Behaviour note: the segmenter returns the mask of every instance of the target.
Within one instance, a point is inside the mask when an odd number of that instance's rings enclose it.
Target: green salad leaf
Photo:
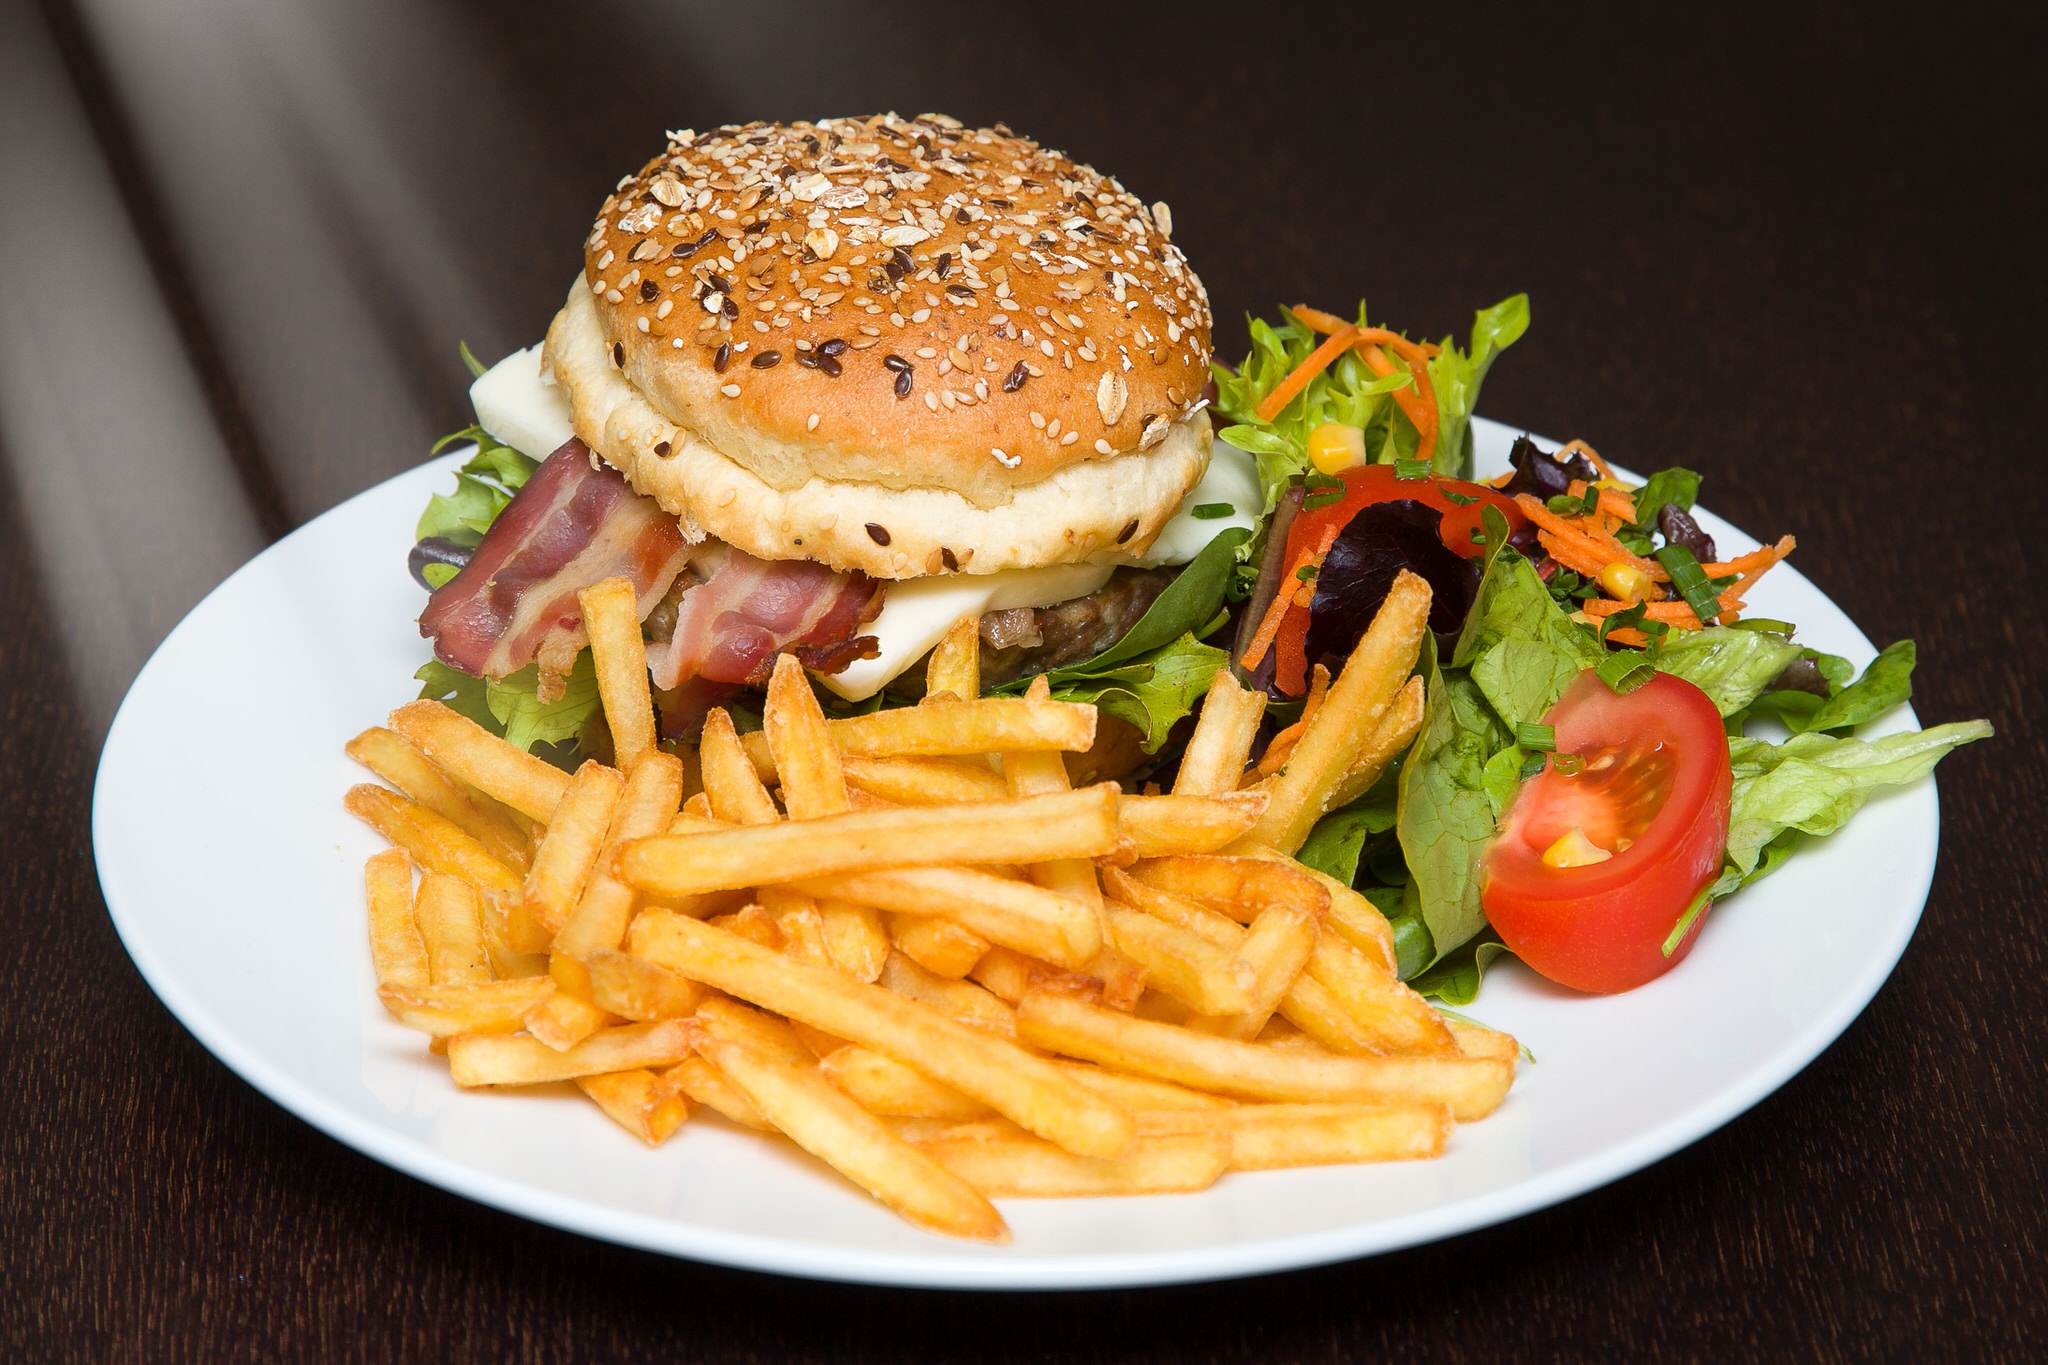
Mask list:
[[[1653,473],[1632,496],[1638,519],[1634,524],[1620,528],[1616,537],[1633,553],[1647,557],[1651,548],[1651,534],[1657,530],[1657,517],[1663,506],[1674,503],[1687,512],[1693,508],[1702,476],[1691,470],[1675,466]]]
[[[1780,636],[1763,632],[1713,626],[1695,631],[1681,631],[1668,634],[1655,660],[1656,669],[1691,682],[1711,699],[1724,719],[1748,708],[1771,682],[1806,651]]]
[[[1413,912],[1429,931],[1437,958],[1467,942],[1484,927],[1485,917],[1479,903],[1478,862],[1494,831],[1496,815],[1484,780],[1487,761],[1511,740],[1514,732],[1501,722],[1469,675],[1439,667],[1433,638],[1424,636],[1422,666],[1427,694],[1422,726],[1399,775],[1396,833],[1415,888]]]
[[[1363,430],[1368,459],[1378,464],[1414,459],[1421,435],[1391,395],[1414,384],[1404,367],[1387,376],[1375,376],[1355,352],[1347,351],[1313,380],[1270,423],[1258,417],[1258,404],[1314,351],[1323,338],[1283,307],[1279,324],[1249,319],[1251,351],[1235,373],[1217,364],[1218,411],[1234,424],[1219,432],[1223,439],[1254,455],[1264,491],[1266,513],[1270,514],[1289,481],[1308,473],[1307,439],[1317,426],[1334,421]],[[1525,333],[1529,317],[1527,295],[1517,295],[1476,315],[1468,349],[1461,352],[1448,337],[1426,367],[1437,398],[1439,439],[1431,462],[1439,472],[1462,475],[1470,471],[1470,419],[1484,376],[1497,354]],[[1356,322],[1366,324],[1365,308],[1361,302]]]
[[[1800,730],[1825,731],[1848,729],[1867,722],[1911,698],[1911,676],[1917,661],[1916,645],[1909,639],[1896,642],[1884,648],[1853,683],[1840,687],[1828,701],[1796,728]]]
[[[1156,753],[1177,721],[1188,715],[1209,686],[1216,672],[1228,664],[1227,651],[1201,643],[1190,633],[1129,663],[1051,686],[1055,700],[1089,703],[1134,725],[1143,735],[1142,745],[1146,753]]]
[[[1497,957],[1511,952],[1489,926],[1481,933],[1408,980],[1409,986],[1426,998],[1434,998],[1454,1007],[1468,1005],[1475,999],[1485,970]]]
[[[532,751],[536,746],[560,744],[575,738],[587,724],[598,717],[601,707],[592,657],[587,649],[578,655],[561,698],[545,704],[537,698],[538,665],[529,665],[500,681],[477,678],[433,659],[414,674],[423,684],[419,697],[439,701],[523,750]]]
[[[479,426],[472,426],[443,438],[433,448],[435,452],[457,443],[474,440],[478,450],[457,472],[457,486],[452,494],[434,494],[416,526],[415,540],[442,537],[460,545],[475,546],[501,511],[539,465],[532,459],[493,438]]]
[[[1314,827],[1296,856],[1301,863],[1349,885],[1357,879],[1360,859],[1368,839],[1394,829],[1397,814],[1398,766],[1382,777],[1370,791],[1350,804],[1324,816]]]
[[[1248,528],[1234,527],[1217,534],[1159,595],[1131,630],[1109,648],[1087,660],[1052,671],[1047,677],[1056,689],[1063,680],[1087,678],[1135,660],[1186,635],[1205,636],[1215,628],[1233,574],[1238,548],[1254,534]],[[1021,692],[1029,679],[1003,689]]]

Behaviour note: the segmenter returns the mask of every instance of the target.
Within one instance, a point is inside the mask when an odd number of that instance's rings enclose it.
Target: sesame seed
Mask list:
[[[813,412],[807,417],[807,431],[815,431],[820,423],[820,414]]]
[[[728,384],[721,387],[720,393],[727,398],[734,398],[738,397],[741,391],[740,387],[736,384]]]
[[[1110,455],[1114,453],[1114,449],[1107,440],[1098,438],[1094,445],[1095,451],[1099,454],[1106,455]]]

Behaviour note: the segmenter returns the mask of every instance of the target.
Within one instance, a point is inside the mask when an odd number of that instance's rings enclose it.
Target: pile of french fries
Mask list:
[[[366,865],[371,947],[382,1002],[399,1021],[428,1035],[464,1088],[572,1083],[644,1143],[666,1142],[698,1107],[800,1145],[921,1228],[999,1243],[1009,1232],[990,1198],[1197,1191],[1231,1171],[1437,1156],[1454,1124],[1491,1113],[1513,1083],[1518,1047],[1510,1036],[1442,1016],[1396,979],[1390,929],[1369,900],[1291,858],[1322,813],[1366,790],[1416,733],[1423,695],[1412,673],[1429,608],[1428,586],[1404,573],[1360,645],[1258,768],[1250,755],[1266,699],[1217,674],[1170,792],[1071,785],[1065,759],[1095,742],[1095,708],[1052,701],[1042,683],[1026,698],[981,699],[976,620],[962,619],[930,658],[927,699],[914,707],[828,720],[794,658],[778,660],[757,734],[712,711],[694,753],[658,746],[633,591],[614,579],[581,595],[617,766],[588,762],[572,775],[515,748],[436,702],[413,702],[350,742],[349,753],[390,785],[355,786],[346,805],[392,841]]]

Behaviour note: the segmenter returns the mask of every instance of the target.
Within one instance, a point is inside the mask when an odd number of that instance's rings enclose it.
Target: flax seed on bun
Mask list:
[[[577,434],[685,524],[766,558],[807,558],[889,579],[1071,562],[1105,551],[1142,552],[1204,471],[1209,438],[1198,398],[1208,378],[1210,315],[1204,290],[1169,239],[1164,206],[1147,207],[1110,178],[1003,130],[970,130],[943,116],[881,117],[674,133],[666,151],[617,188],[585,243],[585,271],[549,332],[546,362],[569,395]]]

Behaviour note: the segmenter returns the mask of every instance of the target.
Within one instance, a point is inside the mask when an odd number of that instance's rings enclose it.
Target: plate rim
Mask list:
[[[1890,978],[1921,921],[1940,853],[1939,790],[1932,775],[1905,791],[1923,791],[1928,804],[1928,838],[1913,845],[1914,866],[1900,871],[1910,882],[1911,914],[1900,916],[1889,940],[1868,943],[1863,965],[1821,1012],[1737,1079],[1634,1137],[1509,1184],[1402,1213],[1309,1232],[1177,1251],[1052,1255],[963,1255],[951,1243],[937,1242],[931,1251],[856,1250],[774,1235],[744,1233],[611,1208],[461,1162],[409,1136],[366,1119],[254,1052],[155,954],[143,918],[131,915],[146,893],[129,885],[128,869],[108,853],[117,837],[105,792],[127,742],[132,702],[164,662],[173,642],[212,601],[327,517],[419,471],[417,465],[356,494],[269,545],[201,598],[153,651],[116,710],[96,766],[91,817],[91,844],[107,912],[125,949],[152,991],[184,1028],[244,1082],[309,1125],[395,1170],[494,1209],[581,1235],[664,1255],[774,1275],[901,1288],[1027,1292],[1153,1286],[1234,1279],[1357,1259],[1442,1240],[1522,1217],[1630,1176],[1714,1133],[1785,1085],[1848,1030]],[[1476,416],[1472,422],[1515,435],[1523,429]],[[1918,718],[1908,703],[1896,713],[1917,726]],[[1835,606],[1868,645],[1860,626]]]

